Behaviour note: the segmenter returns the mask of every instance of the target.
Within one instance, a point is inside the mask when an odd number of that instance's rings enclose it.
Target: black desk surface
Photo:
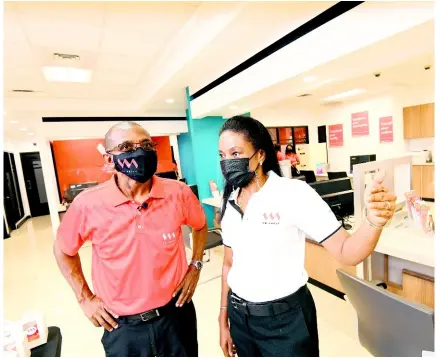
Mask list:
[[[62,337],[61,333],[60,328],[56,327],[48,327],[48,339],[46,344],[42,345],[31,350],[31,357],[61,357],[61,351]]]

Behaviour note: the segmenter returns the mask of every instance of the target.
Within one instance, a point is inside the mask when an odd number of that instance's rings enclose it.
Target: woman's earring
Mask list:
[[[263,164],[262,160],[261,162],[260,160],[260,166],[264,165]]]

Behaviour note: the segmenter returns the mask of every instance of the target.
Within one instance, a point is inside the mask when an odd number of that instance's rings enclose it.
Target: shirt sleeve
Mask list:
[[[183,188],[184,212],[184,224],[189,226],[196,230],[202,229],[205,225],[206,221],[206,217],[203,208],[198,199],[189,187],[185,185]]]
[[[342,226],[339,222],[329,206],[310,185],[303,181],[295,180],[299,187],[295,192],[297,192],[296,202],[299,210],[295,212],[295,216],[294,221],[296,226],[314,240],[319,243],[323,243],[327,239],[337,232]]]
[[[61,223],[58,229],[56,239],[59,242],[61,250],[67,255],[72,256],[76,255],[83,244],[84,244],[85,240],[82,233],[84,218],[83,210],[79,205],[73,202],[69,207],[63,218]]]

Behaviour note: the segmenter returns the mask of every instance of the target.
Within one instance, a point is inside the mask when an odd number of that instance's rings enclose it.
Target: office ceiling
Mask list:
[[[186,107],[184,87],[189,86],[192,94],[281,37],[330,7],[337,2],[270,2],[4,2],[4,74],[5,134],[18,134],[19,127],[26,126],[31,132],[37,132],[42,116],[184,116]],[[367,77],[365,73],[373,53],[379,59],[384,47],[402,46],[402,36],[369,51],[368,56],[359,57],[359,51],[342,57],[281,83],[279,87],[265,89],[239,104],[241,109],[286,102],[297,94],[313,91],[313,98],[303,98],[305,103],[334,90],[334,86],[343,87],[343,83]],[[79,55],[78,67],[94,70],[91,84],[51,83],[44,80],[41,67],[55,64],[52,56],[54,52]],[[389,68],[411,56],[433,55],[420,48],[418,52],[399,52],[400,59],[393,59],[394,63],[377,62],[377,68]],[[317,76],[319,82],[305,83],[302,78],[307,75]],[[419,37],[433,29],[425,23],[425,28],[415,30]],[[286,96],[282,98],[272,95],[284,88]],[[220,113],[226,116],[232,113],[227,105]],[[33,93],[13,92],[13,90],[33,90]],[[351,60],[351,56],[358,56],[356,66]],[[392,3],[392,7],[398,12],[399,3]],[[166,99],[173,99],[174,103],[167,103]],[[334,79],[326,84],[324,79]],[[405,75],[409,73],[405,70],[400,70]],[[341,69],[347,69],[341,76]],[[320,92],[312,90],[318,87]]]
[[[70,102],[77,108],[82,105],[89,108],[93,101],[105,102],[109,109],[134,102],[144,112],[162,112],[184,114],[185,107],[185,87],[189,85],[194,92],[285,34],[331,6],[334,2],[294,2],[247,3],[219,2],[215,3],[195,2],[6,2],[4,25],[4,85],[6,105],[9,99],[20,99],[20,104],[33,103],[33,99],[46,100],[46,107],[58,108],[57,100],[85,100]],[[52,53],[61,53],[79,55],[78,66],[94,70],[91,84],[49,83],[45,81],[41,68],[53,64]],[[31,90],[35,93],[12,92],[13,90]],[[176,101],[170,105],[164,101],[171,97]],[[16,102],[10,101],[12,107]]]
[[[414,90],[419,89],[426,90],[431,89],[432,93],[434,92],[434,53],[431,52],[405,60],[390,67],[383,67],[374,71],[370,71],[360,76],[358,72],[354,72],[352,76],[342,80],[337,79],[333,81],[317,80],[315,85],[308,85],[310,90],[307,92],[310,96],[305,97],[298,95],[288,96],[279,101],[269,102],[261,106],[258,102],[252,109],[252,111],[270,113],[274,111],[287,114],[292,113],[299,109],[304,109],[325,110],[326,107],[356,101],[360,101],[364,99],[392,93],[397,93],[401,92],[408,93],[408,90]],[[364,92],[338,100],[330,101],[323,100],[335,94],[339,94],[359,88]],[[232,112],[230,109],[226,108],[224,112]],[[274,88],[268,91],[273,92],[277,90]],[[302,78],[296,80],[304,82]],[[379,78],[376,74],[380,74]]]

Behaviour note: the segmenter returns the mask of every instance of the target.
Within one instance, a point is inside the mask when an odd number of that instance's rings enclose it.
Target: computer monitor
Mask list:
[[[314,188],[317,193],[321,196],[333,193],[344,192],[342,191],[352,190],[351,179],[347,177],[346,178],[342,178],[331,180],[320,181],[310,184],[311,187]]]
[[[354,172],[353,171],[353,166],[357,164],[363,163],[372,162],[376,161],[376,155],[374,154],[370,154],[372,155],[364,155],[350,156],[350,173]]]
[[[71,184],[69,185],[69,189],[76,189],[74,190],[84,189],[98,185],[98,182],[96,181],[90,181],[92,182],[87,182],[76,184]]]
[[[364,280],[358,278],[338,268],[337,274],[346,295],[356,311],[358,319],[358,333],[360,344],[374,356],[379,357],[420,357],[423,351],[434,351],[434,310],[426,306],[412,302]]]
[[[342,172],[327,172],[328,178],[330,180],[338,179],[343,178],[349,177],[345,171],[340,171]]]
[[[92,181],[94,182],[88,182],[76,184],[70,184],[68,189],[64,192],[64,198],[68,203],[72,202],[77,195],[83,191],[91,187],[97,186],[99,182],[95,181]]]
[[[340,192],[333,193],[322,196],[322,197],[332,210],[334,214],[342,220],[346,217],[354,215],[354,190],[348,190]]]

